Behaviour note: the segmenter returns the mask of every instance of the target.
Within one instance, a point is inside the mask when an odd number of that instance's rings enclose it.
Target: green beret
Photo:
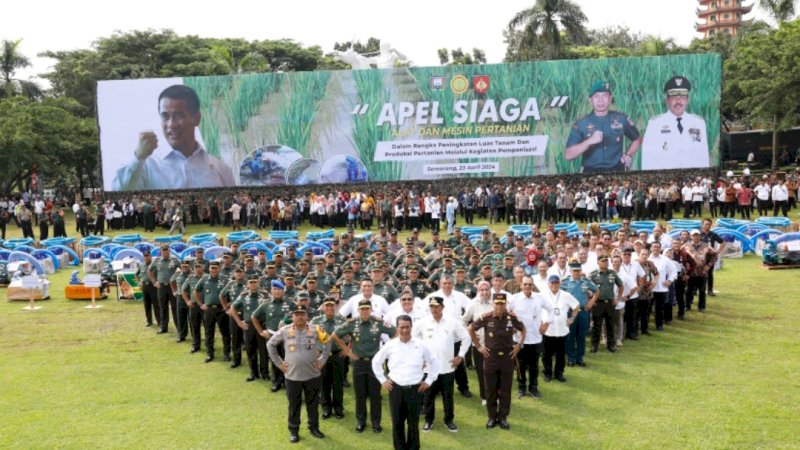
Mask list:
[[[610,87],[610,83],[607,81],[596,81],[591,87],[589,91],[589,95],[590,97],[597,93],[601,92],[605,92],[609,93],[611,92]]]

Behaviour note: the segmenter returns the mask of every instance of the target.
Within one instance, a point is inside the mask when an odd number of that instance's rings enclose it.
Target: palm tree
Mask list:
[[[545,59],[549,60],[562,55],[562,48],[565,37],[571,44],[582,44],[588,40],[585,25],[587,18],[578,5],[573,0],[536,0],[534,6],[517,13],[509,23],[509,29],[514,30],[518,27],[522,27],[523,38],[521,43],[530,43],[538,39],[544,46],[544,53]]]
[[[31,65],[30,60],[18,51],[21,40],[12,41],[6,40],[2,40],[2,54],[0,54],[0,98],[6,98],[21,94],[31,98],[36,98],[40,97],[42,93],[39,87],[36,83],[25,80],[18,79],[14,77],[17,69],[28,67]]]
[[[760,0],[760,7],[768,13],[778,24],[789,21],[795,16],[796,12],[795,5],[797,0]]]
[[[664,38],[653,36],[648,36],[640,43],[637,49],[637,53],[646,56],[661,56],[670,54],[676,51],[679,47],[673,38]]]

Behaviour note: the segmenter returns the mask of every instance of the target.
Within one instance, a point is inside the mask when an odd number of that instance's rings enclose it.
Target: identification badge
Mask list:
[[[288,348],[290,352],[294,352],[295,350],[295,345],[289,345]]]
[[[493,338],[494,337],[494,333],[493,332],[489,332],[488,336]]]
[[[554,308],[554,315],[558,316],[559,314],[560,316],[560,308]]]

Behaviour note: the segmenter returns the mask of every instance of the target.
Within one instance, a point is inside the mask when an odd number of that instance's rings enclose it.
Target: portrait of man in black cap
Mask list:
[[[690,80],[683,76],[674,76],[667,81],[664,88],[667,111],[650,119],[645,133],[641,161],[641,170],[658,170],[665,169],[709,167],[709,145],[704,117],[686,112],[690,102],[690,93],[692,86]]]

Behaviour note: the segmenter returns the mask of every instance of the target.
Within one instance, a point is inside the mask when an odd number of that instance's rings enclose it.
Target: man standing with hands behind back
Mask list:
[[[172,85],[160,93],[158,100],[158,108],[163,133],[172,150],[165,156],[152,156],[158,145],[158,139],[154,131],[144,131],[139,134],[139,141],[134,153],[134,159],[117,170],[112,189],[119,190],[176,189],[234,186],[235,182],[231,168],[224,162],[208,153],[195,139],[195,128],[200,125],[201,117],[199,97],[192,88],[182,85]]]

